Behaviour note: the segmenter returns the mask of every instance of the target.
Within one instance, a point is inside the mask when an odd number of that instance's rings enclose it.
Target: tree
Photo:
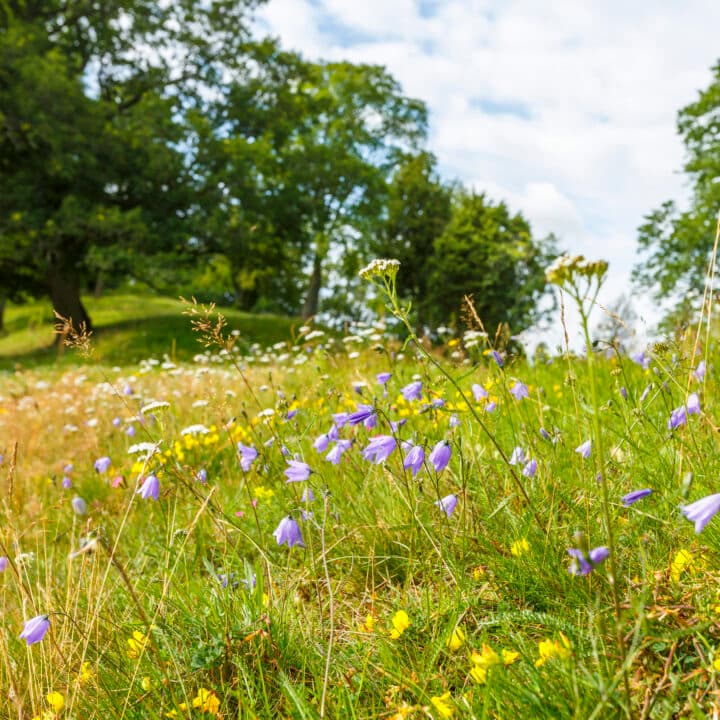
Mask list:
[[[625,352],[629,350],[636,332],[634,326],[637,321],[637,314],[633,306],[632,298],[626,294],[622,294],[603,310],[604,314],[597,325],[594,334],[600,342],[606,343]]]
[[[435,240],[431,262],[433,270],[429,291],[428,315],[431,322],[436,325],[458,317],[461,312],[465,294],[472,295],[477,313],[490,333],[500,323],[507,323],[514,332],[518,332],[542,318],[545,313],[540,302],[547,290],[544,271],[554,256],[554,240],[552,236],[543,240],[533,240],[529,223],[520,213],[512,214],[504,202],[492,203],[483,194],[461,191],[455,196],[451,218],[441,236]]]
[[[398,259],[401,263],[399,285],[412,302],[418,330],[421,335],[430,308],[431,298],[429,284],[433,271],[433,250],[435,241],[441,236],[451,216],[452,188],[442,183],[435,170],[435,158],[429,153],[424,152],[406,157],[394,172],[388,189],[387,214],[381,237],[377,245],[377,255]]]
[[[674,292],[684,295],[692,289],[701,291],[711,255],[720,199],[720,61],[713,68],[713,79],[709,87],[701,92],[697,100],[679,111],[677,125],[686,149],[686,159],[683,169],[691,182],[692,192],[689,209],[680,210],[674,201],[667,201],[647,216],[639,229],[638,243],[642,258],[633,269],[633,277],[640,287],[652,290],[656,298],[660,299]]]
[[[191,110],[204,110],[210,90],[226,79],[242,75],[247,40],[246,11],[257,4],[254,0],[211,0],[201,3],[183,0],[160,4],[153,0],[62,0],[9,0],[0,7],[0,239],[5,254],[14,254],[18,240],[29,241],[28,268],[50,294],[55,311],[79,324],[90,320],[80,298],[93,268],[87,264],[90,248],[112,246],[124,249],[134,273],[148,270],[141,258],[158,253],[178,256],[192,251],[192,203],[194,183],[186,119]]]

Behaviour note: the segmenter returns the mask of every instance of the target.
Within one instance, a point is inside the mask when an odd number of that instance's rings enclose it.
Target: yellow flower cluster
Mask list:
[[[392,639],[398,639],[411,624],[409,617],[404,610],[398,610],[393,616],[391,621],[393,626],[389,634]]]
[[[147,643],[149,638],[139,631],[134,631],[132,637],[127,640],[128,648],[126,652],[128,658],[135,659],[139,658]]]
[[[555,659],[565,660],[569,658],[571,654],[571,645],[569,639],[562,633],[560,633],[560,639],[548,640],[539,641],[539,657],[535,663],[535,667],[540,667],[545,664],[548,660]]]
[[[219,714],[220,701],[217,695],[212,691],[204,688],[200,688],[197,693],[196,697],[192,701],[192,708],[199,710],[204,713],[208,713],[215,716]],[[178,717],[178,711],[174,709],[166,713],[166,717],[171,718]],[[178,708],[183,712],[187,711],[188,707],[187,703],[179,703]]]
[[[503,649],[499,655],[490,645],[483,644],[480,652],[473,650],[470,656],[472,666],[470,672],[470,677],[479,684],[485,684],[487,681],[487,675],[490,668],[497,665],[507,666],[512,664],[518,660],[520,656],[518,652]]]

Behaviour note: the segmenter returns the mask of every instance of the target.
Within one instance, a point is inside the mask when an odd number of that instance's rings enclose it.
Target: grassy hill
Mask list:
[[[94,324],[93,343],[95,360],[110,365],[128,365],[146,357],[169,355],[174,360],[188,359],[202,350],[192,329],[190,318],[182,313],[186,307],[181,301],[167,297],[122,294],[84,300]],[[59,354],[54,345],[52,306],[46,301],[20,306],[9,306],[6,312],[6,333],[0,336],[0,370],[12,369],[16,364],[32,366],[58,362],[68,362],[68,353]],[[273,315],[257,315],[241,312],[231,308],[221,308],[220,312],[227,318],[229,328],[240,330],[242,340],[249,345],[255,342],[268,345],[287,338],[299,320]]]

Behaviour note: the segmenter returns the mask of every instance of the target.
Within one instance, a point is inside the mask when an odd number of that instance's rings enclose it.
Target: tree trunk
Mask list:
[[[313,263],[313,268],[308,289],[302,312],[302,319],[306,320],[318,313],[319,305],[319,296],[322,284],[322,259],[319,253],[316,252]]]
[[[57,268],[53,268],[50,272],[48,277],[51,299],[54,311],[63,319],[69,322],[76,332],[84,329],[88,331],[92,330],[92,323],[80,297],[80,282],[77,274]],[[57,334],[56,342],[61,342],[61,336]],[[58,317],[55,323],[62,322]]]
[[[99,298],[103,296],[105,285],[105,275],[103,271],[99,271],[97,276],[93,294],[95,298]]]

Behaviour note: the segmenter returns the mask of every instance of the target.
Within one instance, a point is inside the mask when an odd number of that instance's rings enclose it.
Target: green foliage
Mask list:
[[[471,294],[478,314],[488,331],[493,333],[498,324],[507,323],[514,332],[524,329],[542,317],[540,302],[547,290],[544,272],[555,254],[553,237],[542,240],[533,239],[528,221],[520,213],[512,214],[504,202],[495,203],[473,192],[459,192],[456,196],[451,217],[442,234],[433,244],[432,273],[429,294],[429,316],[435,324],[446,322],[448,318],[458,319],[463,309],[463,297]]]
[[[677,127],[686,149],[686,159],[683,169],[688,177],[692,191],[689,209],[682,210],[673,201],[667,201],[648,215],[639,229],[638,243],[642,258],[633,269],[633,277],[641,287],[652,290],[658,299],[676,293],[685,296],[689,293],[695,299],[701,294],[712,251],[720,202],[720,79],[720,61],[713,68],[713,79],[709,87],[701,92],[697,100],[679,111]]]

